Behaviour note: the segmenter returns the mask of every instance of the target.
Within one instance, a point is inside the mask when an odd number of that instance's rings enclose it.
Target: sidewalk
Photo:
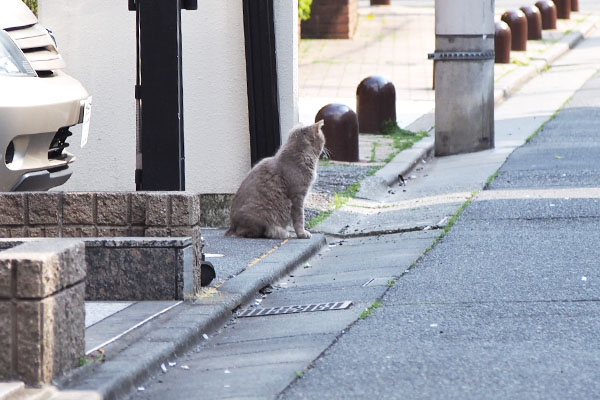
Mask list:
[[[168,303],[161,309],[154,304],[129,305],[129,307],[154,307],[147,315],[155,318],[123,335],[108,335],[95,339],[95,346],[85,346],[89,351],[101,345],[106,355],[105,362],[93,362],[78,370],[60,384],[67,388],[94,389],[107,398],[118,398],[135,390],[141,382],[164,367],[170,368],[168,362],[203,339],[204,335],[228,321],[239,306],[261,300],[258,291],[300,265],[326,245],[325,236],[316,234],[308,241],[292,239],[281,243],[265,240],[254,241],[224,238],[221,231],[204,230],[203,234],[207,241],[205,250],[217,268],[218,280],[193,304]],[[506,134],[498,136],[497,147],[490,162],[473,179],[483,181],[497,169],[501,161],[564,102],[562,94],[548,103],[548,109],[540,113],[524,106],[531,98],[513,106],[507,102],[505,106],[506,114],[499,113],[498,129]],[[409,85],[397,89],[399,104],[407,104],[405,115],[409,125],[431,109],[433,93],[428,87],[432,75],[427,72],[428,61],[420,62],[415,57],[414,64],[407,62],[402,73]],[[515,65],[514,70],[497,81],[498,101],[514,91],[526,81],[545,68],[546,63],[566,51],[586,33],[590,32],[595,21],[591,19],[578,25],[581,31],[574,31],[565,39],[549,48],[545,60],[532,62],[529,66]],[[328,234],[340,235],[340,229],[346,229],[346,233],[363,232],[370,228],[386,230],[385,224],[371,216],[381,212],[372,203],[364,204],[357,200],[346,207],[354,207],[353,213],[343,208],[318,229]],[[448,214],[452,214],[470,193],[461,183],[461,173],[466,173],[460,170],[443,188],[457,185],[451,189],[460,194],[445,203],[448,207],[421,218],[417,213],[406,224],[421,229],[438,225]],[[431,139],[424,145],[415,146],[417,151],[401,153],[388,167],[379,171],[373,179],[391,185],[399,173],[404,174],[420,160],[432,143]],[[333,88],[321,84],[318,91],[306,83],[301,86],[301,96],[307,93],[319,99],[334,99],[338,96],[351,98],[356,87],[348,82],[360,77],[357,84],[366,70],[347,67],[348,75]],[[395,201],[400,216],[412,208],[402,201],[415,201],[419,198],[431,198],[435,203],[435,196],[447,196],[439,189],[439,180],[428,184],[426,178],[421,189],[413,191],[412,187],[408,189],[409,199]],[[381,24],[385,10],[379,7],[370,14],[361,7],[361,25],[370,26],[368,21]],[[428,11],[419,9],[416,18],[405,25],[413,27],[415,32],[428,26],[424,21],[433,17]],[[413,41],[405,35],[390,36],[391,43],[402,40],[405,46],[418,45],[427,47],[425,35],[422,31],[423,41]],[[470,169],[474,158],[488,156],[481,154],[447,159],[443,162],[465,163]],[[310,76],[319,77],[321,67],[329,71],[335,64],[314,62]],[[119,317],[119,311],[89,327],[105,326],[101,333]],[[361,45],[371,47],[377,43],[377,50],[370,50],[376,58],[379,50],[388,54],[378,41],[364,40]],[[367,210],[351,228],[347,216],[356,217],[354,211],[359,208]],[[394,12],[390,20],[400,24],[401,12]],[[433,49],[420,49],[408,52],[424,55]],[[506,116],[520,114],[523,120],[516,122]],[[343,49],[338,54],[355,55],[352,49]],[[584,78],[578,75],[570,85],[575,86]],[[540,119],[525,116],[527,110]],[[140,323],[142,313],[136,311]]]

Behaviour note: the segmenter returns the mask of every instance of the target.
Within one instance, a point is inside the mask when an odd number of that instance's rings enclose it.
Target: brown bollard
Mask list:
[[[579,4],[578,0],[571,0],[571,11],[576,12],[580,11],[579,10]]]
[[[501,20],[507,23],[511,30],[511,50],[518,51],[526,51],[527,43],[528,32],[527,27],[527,19],[524,13],[520,10],[509,10],[502,15]]]
[[[503,21],[495,21],[495,36],[494,40],[495,46],[495,63],[502,63],[506,64],[510,63],[511,35],[511,30],[507,23]]]
[[[359,131],[363,133],[380,133],[386,121],[391,120],[396,122],[396,97],[394,85],[384,77],[375,75],[368,77],[361,81],[357,88],[357,110],[359,127]]]
[[[557,10],[557,18],[560,19],[570,19],[571,5],[571,0],[553,0]]]
[[[550,0],[541,0],[535,3],[536,6],[540,11],[542,18],[542,29],[545,30],[557,29],[557,12],[555,4]]]
[[[328,104],[319,110],[314,121],[324,120],[323,132],[325,136],[326,142],[325,146],[329,152],[329,159],[337,161],[342,161],[355,162],[359,160],[359,148],[358,121],[356,113],[347,106],[340,104]]]
[[[540,11],[534,4],[529,6],[524,6],[520,8],[525,15],[527,19],[528,31],[528,40],[538,40],[542,39],[542,19]]]

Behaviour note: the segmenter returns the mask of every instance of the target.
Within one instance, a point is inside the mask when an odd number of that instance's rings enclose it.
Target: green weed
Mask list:
[[[358,319],[361,320],[362,320],[366,318],[377,308],[381,307],[382,304],[380,300],[377,300],[372,304],[359,315]]]
[[[333,214],[333,210],[329,210],[327,211],[323,211],[321,212],[306,223],[306,227],[307,229],[311,229],[313,228],[325,220],[330,216]]]

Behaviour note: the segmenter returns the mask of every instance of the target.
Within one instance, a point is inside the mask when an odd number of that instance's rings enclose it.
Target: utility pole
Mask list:
[[[436,53],[428,55],[435,63],[435,156],[441,156],[485,150],[494,147],[494,0],[435,0]]]
[[[197,0],[128,0],[129,11],[136,11],[137,71],[135,93],[137,114],[136,143],[136,190],[150,190],[181,191],[185,190],[185,170],[183,114],[182,61],[181,32],[181,9],[197,10]]]

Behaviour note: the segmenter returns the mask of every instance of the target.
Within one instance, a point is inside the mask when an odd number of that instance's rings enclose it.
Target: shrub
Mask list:
[[[310,18],[310,14],[312,2],[314,0],[298,0],[298,16],[300,20],[307,20]]]
[[[33,13],[37,16],[38,6],[38,0],[23,0],[27,6],[31,9]]]

